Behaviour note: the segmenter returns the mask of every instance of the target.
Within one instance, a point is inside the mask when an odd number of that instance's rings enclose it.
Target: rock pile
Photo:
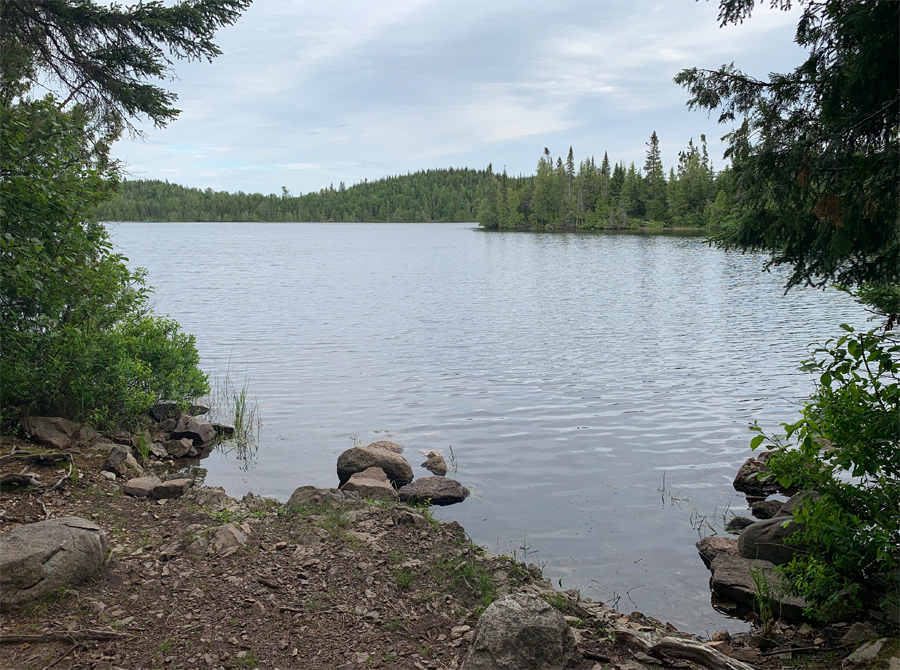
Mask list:
[[[470,495],[470,491],[456,480],[443,477],[447,471],[445,460],[438,452],[431,451],[422,466],[436,475],[413,481],[414,475],[410,464],[401,454],[404,448],[392,442],[378,441],[365,446],[354,447],[341,453],[337,462],[337,471],[340,491],[355,492],[361,497],[382,500],[398,500],[413,504],[429,503],[436,505],[447,505],[462,502]]]

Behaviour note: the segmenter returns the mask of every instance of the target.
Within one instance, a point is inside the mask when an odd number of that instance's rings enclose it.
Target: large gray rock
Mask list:
[[[777,515],[773,518],[759,521],[749,526],[742,531],[738,539],[738,551],[741,557],[749,559],[758,559],[771,562],[776,565],[783,565],[790,562],[796,551],[795,547],[785,545],[783,541],[799,529],[799,525],[792,521],[790,516],[783,516]]]
[[[369,444],[366,448],[372,449],[373,448],[378,448],[387,450],[397,454],[403,453],[403,447],[397,444],[390,441],[385,440],[381,440]]]
[[[94,576],[102,567],[107,553],[107,536],[104,530],[91,521],[76,517],[64,517],[20,526],[0,536],[0,604],[3,608],[15,607],[46,596],[61,588]]]
[[[24,431],[34,441],[45,446],[61,450],[67,450],[85,443],[87,439],[87,432],[85,428],[62,417],[28,417],[23,422]]]
[[[789,620],[801,620],[803,608],[809,606],[802,598],[784,595],[782,577],[775,572],[775,565],[768,561],[747,559],[723,553],[715,557],[710,566],[711,572],[710,587],[718,596],[759,612],[761,603],[768,604],[774,617]]]
[[[434,476],[420,479],[399,489],[399,497],[402,502],[415,503],[422,503],[429,502],[434,505],[447,505],[461,502],[470,495],[470,491],[456,480]]]
[[[134,457],[129,447],[122,445],[110,445],[110,449],[102,470],[112,472],[121,477],[128,479],[142,474],[143,470]]]
[[[143,477],[130,479],[125,485],[124,490],[126,494],[136,497],[146,497],[158,485],[163,482],[156,475],[151,475]]]
[[[460,670],[518,670],[560,668],[575,665],[580,659],[572,631],[562,615],[542,599],[532,594],[519,593],[497,600],[487,608],[478,621],[474,638]]]
[[[341,490],[346,492],[353,491],[357,492],[361,498],[369,498],[377,500],[398,500],[397,490],[392,486],[387,476],[381,468],[373,467],[351,476],[349,480],[341,486]]]
[[[394,486],[398,488],[413,481],[413,471],[408,461],[401,455],[384,448],[372,446],[368,447],[354,447],[343,452],[339,457],[337,463],[337,472],[341,485],[348,481],[352,475],[363,471],[371,467],[377,467],[383,470]]]
[[[176,440],[183,438],[188,438],[192,440],[194,446],[200,446],[213,440],[216,436],[216,428],[212,423],[185,413],[181,415],[176,425],[171,434],[171,439]]]

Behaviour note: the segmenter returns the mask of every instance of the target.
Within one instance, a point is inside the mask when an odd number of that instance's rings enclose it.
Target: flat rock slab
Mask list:
[[[348,481],[342,485],[341,491],[355,491],[362,498],[369,498],[377,500],[397,500],[399,496],[396,489],[392,486],[386,474],[381,468],[371,467],[359,473],[352,475]]]
[[[149,476],[131,479],[125,484],[124,491],[127,494],[135,497],[147,497],[153,489],[163,482],[155,475]]]
[[[802,620],[802,611],[809,605],[800,597],[781,595],[782,577],[775,572],[775,565],[769,561],[748,559],[727,554],[720,554],[713,559],[710,568],[712,575],[710,582],[711,590],[721,597],[757,611],[762,601],[770,607],[775,617],[795,621]]]
[[[738,540],[738,552],[744,558],[768,561],[776,565],[785,565],[791,561],[796,551],[795,547],[784,544],[785,540],[800,528],[792,520],[792,516],[783,516],[779,514],[772,518],[759,521],[749,526],[742,531]]]
[[[20,526],[0,536],[0,606],[13,608],[44,597],[61,588],[94,576],[99,572],[106,557],[108,543],[106,532],[95,523],[78,517],[64,517]]]
[[[192,479],[183,478],[164,481],[153,488],[150,492],[150,497],[157,499],[167,499],[180,497],[187,493],[194,483]]]
[[[753,503],[751,506],[751,514],[758,519],[768,519],[774,517],[782,508],[784,504],[783,502],[775,500],[766,500]]]
[[[399,489],[399,497],[402,502],[417,503],[429,502],[434,505],[447,505],[461,502],[468,497],[470,493],[468,489],[455,480],[442,477],[434,476],[420,479]]]
[[[462,670],[519,670],[551,668],[563,668],[574,664],[579,658],[573,633],[563,616],[543,599],[532,594],[518,593],[500,599],[491,604],[478,620],[473,641],[461,666]]]
[[[215,426],[211,423],[185,413],[181,415],[174,429],[171,434],[171,439],[176,440],[183,438],[187,438],[191,439],[194,446],[200,446],[213,440],[217,434]]]
[[[727,554],[735,557],[739,557],[738,546],[738,542],[737,538],[716,536],[707,536],[698,541],[695,545],[706,567],[709,568],[714,558],[721,554]]]
[[[355,504],[359,502],[359,495],[351,491],[344,491],[334,488],[322,488],[308,485],[296,488],[288,501],[283,507],[286,509],[320,505],[333,503],[338,505],[349,504]]]
[[[354,447],[343,452],[339,457],[337,463],[337,473],[341,485],[347,482],[353,474],[362,472],[371,467],[376,467],[382,469],[393,485],[399,488],[413,480],[413,473],[412,468],[408,461],[401,455],[385,448],[369,446],[371,447]]]

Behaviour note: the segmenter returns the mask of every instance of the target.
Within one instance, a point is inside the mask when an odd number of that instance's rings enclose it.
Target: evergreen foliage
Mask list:
[[[804,2],[794,41],[809,51],[806,61],[789,74],[770,73],[767,81],[756,80],[728,64],[715,71],[695,69],[683,70],[674,80],[690,91],[689,107],[720,111],[720,122],[738,121],[738,127],[725,136],[736,179],[734,187],[737,225],[721,240],[726,247],[769,250],[772,265],[788,264],[793,270],[789,285],[822,285],[831,280],[845,285],[869,281],[896,283],[900,278],[900,227],[898,223],[898,185],[900,181],[900,45],[897,35],[900,18],[900,4],[895,0],[834,0],[827,2]],[[722,25],[741,22],[750,15],[754,0],[721,0],[720,19]],[[790,0],[772,0],[772,5],[789,8]]]
[[[116,197],[101,203],[95,211],[99,219],[109,221],[357,221],[365,222],[429,221],[473,221],[475,217],[475,203],[488,182],[489,171],[451,168],[425,171],[371,181],[365,181],[350,187],[333,187],[295,197],[284,187],[281,195],[216,192],[210,189],[191,188],[156,180],[123,181]]]
[[[665,176],[657,135],[654,131],[648,143],[647,159],[642,172],[633,164],[617,163],[611,170],[608,155],[604,153],[599,169],[592,157],[579,163],[576,171],[574,154],[571,146],[565,162],[559,157],[555,163],[547,148],[539,159],[534,177],[510,177],[504,173],[499,175],[491,173],[478,204],[478,223],[486,229],[568,230],[619,229],[645,227],[676,227],[717,228],[731,224],[730,171],[715,172],[708,157],[705,137],[701,135],[701,146],[696,148],[691,140],[686,151],[679,153],[678,169]]]

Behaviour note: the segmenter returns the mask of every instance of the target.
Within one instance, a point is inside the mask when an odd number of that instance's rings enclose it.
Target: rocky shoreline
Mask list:
[[[459,523],[439,523],[422,502],[439,490],[453,489],[446,502],[464,498],[464,487],[438,474],[442,464],[429,454],[435,475],[412,482],[389,443],[355,447],[342,455],[337,468],[342,489],[300,486],[286,504],[249,493],[238,502],[221,489],[203,486],[189,475],[192,448],[199,457],[228,427],[215,427],[212,434],[201,419],[165,416],[137,433],[101,437],[56,420],[43,423],[42,445],[4,437],[0,454],[0,475],[7,484],[0,499],[1,560],[7,560],[17,534],[44,532],[86,537],[77,554],[95,567],[90,575],[75,570],[63,576],[66,582],[35,589],[40,580],[14,585],[15,570],[2,570],[0,667],[81,669],[144,668],[380,668],[455,669],[549,667],[632,670],[662,667],[736,669],[781,667],[797,648],[816,647],[796,656],[791,667],[835,667],[875,632],[858,626],[821,629],[778,622],[766,641],[756,632],[732,636],[723,631],[705,641],[637,612],[628,615],[581,597],[577,591],[556,591],[535,565],[527,566],[508,556],[493,556],[470,541]],[[67,552],[49,550],[36,560],[43,571]],[[711,556],[711,565],[728,552]]]

